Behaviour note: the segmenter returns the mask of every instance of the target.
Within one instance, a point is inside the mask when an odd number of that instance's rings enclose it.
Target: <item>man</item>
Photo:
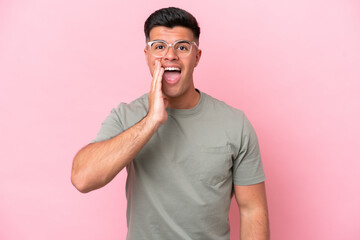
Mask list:
[[[85,193],[102,187],[108,183],[125,167],[127,171],[126,193],[128,204],[127,210],[128,240],[159,240],[194,239],[215,240],[229,239],[229,228],[228,215],[231,199],[234,192],[239,207],[241,219],[241,239],[269,239],[268,217],[264,182],[265,178],[262,166],[256,134],[244,113],[194,88],[193,71],[200,59],[199,39],[200,29],[195,18],[186,11],[176,8],[165,8],[154,12],[145,23],[145,33],[147,44],[144,51],[149,68],[153,78],[150,92],[142,96],[129,104],[121,104],[106,118],[96,139],[78,152],[74,159],[72,173],[72,182],[78,190]]]

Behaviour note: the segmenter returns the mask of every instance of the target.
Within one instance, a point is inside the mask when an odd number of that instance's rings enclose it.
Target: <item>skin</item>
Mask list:
[[[239,208],[240,218],[240,240],[269,240],[270,236],[269,221],[267,204],[265,187],[265,183],[263,181],[262,183],[246,186],[234,185],[234,192],[237,203]]]
[[[102,187],[109,183],[120,171],[134,159],[139,152],[155,133],[161,125],[165,123],[167,119],[166,107],[181,109],[194,108],[200,99],[199,93],[195,90],[193,80],[193,74],[194,68],[198,65],[201,55],[201,51],[194,46],[192,53],[185,58],[180,58],[176,56],[171,47],[164,58],[154,58],[146,47],[144,50],[146,59],[152,78],[151,87],[149,93],[149,109],[147,114],[143,119],[133,126],[112,139],[100,142],[88,144],[79,151],[74,158],[71,175],[72,184],[82,193],[86,193]],[[269,236],[268,215],[264,183],[247,186],[240,186],[234,185],[234,191],[241,217],[241,240],[268,240]],[[167,28],[165,27],[154,27],[150,32],[149,41],[157,39],[164,40],[170,44],[178,40],[183,40],[194,41],[192,30],[182,27]],[[181,68],[181,79],[175,84],[169,84],[163,79],[164,69],[167,66],[177,66]]]

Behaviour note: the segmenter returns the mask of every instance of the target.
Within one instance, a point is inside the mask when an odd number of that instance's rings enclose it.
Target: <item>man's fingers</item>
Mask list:
[[[158,73],[158,62],[156,59],[155,64],[155,66],[153,74],[153,77],[151,85],[151,91],[152,93],[155,89],[156,81],[156,77]]]
[[[159,71],[159,74],[158,74],[156,82],[157,82],[155,88],[156,90],[161,91],[162,81],[163,74],[164,72],[164,68],[161,67]]]
[[[161,89],[161,83],[164,70],[161,66],[161,65],[160,61],[157,61],[157,75],[155,77],[155,89],[153,90],[157,90],[159,89],[159,85]]]
[[[164,69],[160,67],[162,66],[161,65],[159,60],[156,60],[155,63],[155,67],[153,75],[152,85],[151,90],[154,91],[156,90],[160,80],[160,83],[162,78],[163,73],[161,69]]]

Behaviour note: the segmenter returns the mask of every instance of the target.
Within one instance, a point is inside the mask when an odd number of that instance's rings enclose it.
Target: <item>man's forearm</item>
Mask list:
[[[267,209],[258,209],[254,210],[246,210],[240,211],[240,239],[243,240],[269,240],[270,238],[269,222],[268,213]]]
[[[72,174],[71,179],[74,186],[80,191],[85,193],[102,187],[108,183],[127,165],[133,160],[142,148],[150,139],[157,130],[159,125],[149,117],[146,117],[127,130],[115,137],[109,140],[101,142],[89,144],[79,151],[75,157],[73,163]]]

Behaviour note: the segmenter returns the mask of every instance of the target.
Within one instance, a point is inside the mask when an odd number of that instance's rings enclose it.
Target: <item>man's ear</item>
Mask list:
[[[198,48],[196,56],[196,60],[195,67],[197,66],[199,62],[201,57],[202,51],[203,50],[199,49]]]
[[[149,65],[148,62],[148,56],[147,47],[144,48],[145,58],[147,65]]]

